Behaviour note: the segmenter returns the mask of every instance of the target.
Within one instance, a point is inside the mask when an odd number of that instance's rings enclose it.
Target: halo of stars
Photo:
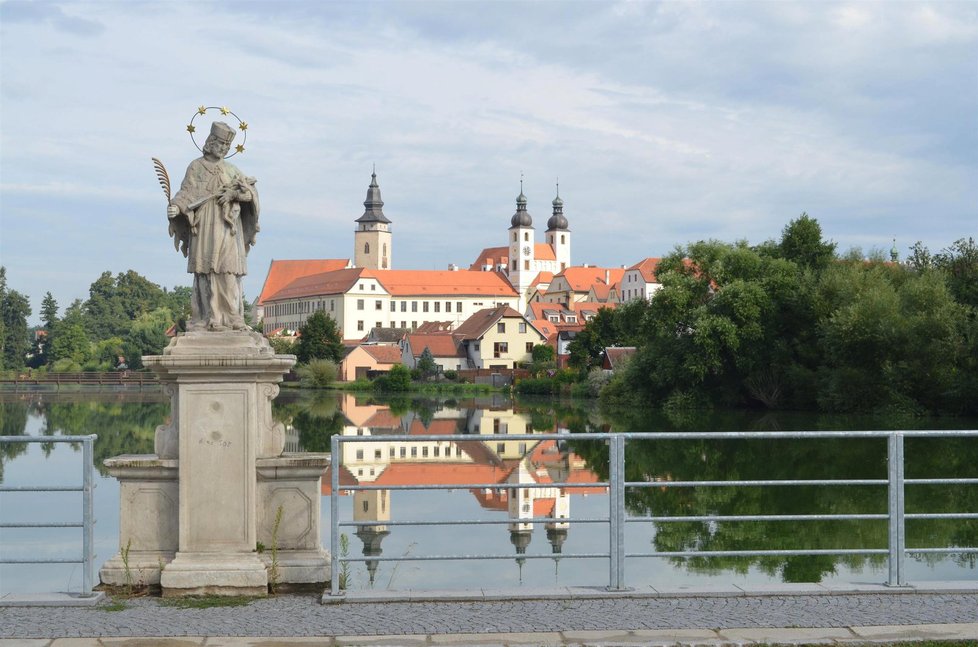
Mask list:
[[[198,150],[202,152],[201,146],[196,142],[195,135],[196,127],[194,122],[197,118],[205,115],[212,110],[216,110],[220,112],[222,116],[230,115],[238,121],[238,129],[243,135],[241,142],[234,147],[234,151],[223,159],[228,159],[240,153],[244,153],[248,130],[248,124],[240,119],[237,115],[226,106],[206,106],[202,105],[198,107],[186,129],[190,135],[193,143]]]

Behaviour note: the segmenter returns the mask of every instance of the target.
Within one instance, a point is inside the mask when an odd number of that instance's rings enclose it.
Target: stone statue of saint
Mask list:
[[[214,122],[202,150],[203,156],[191,162],[179,190],[170,200],[167,213],[174,242],[188,259],[188,273],[193,273],[190,331],[218,331],[247,329],[243,309],[241,281],[246,272],[246,257],[258,231],[259,203],[255,178],[245,176],[240,170],[224,159],[235,136],[235,130],[223,122]]]

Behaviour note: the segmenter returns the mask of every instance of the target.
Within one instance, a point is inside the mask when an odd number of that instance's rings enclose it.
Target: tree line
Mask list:
[[[142,355],[159,355],[168,342],[167,331],[175,325],[182,329],[190,313],[191,287],[163,288],[132,270],[114,275],[106,271],[90,285],[88,300],[76,299],[62,311],[50,291],[45,294],[40,307],[41,326],[31,329],[27,319],[33,314],[27,297],[7,286],[5,268],[0,268],[0,360],[4,370],[21,370],[25,368],[45,368],[55,372],[102,371],[123,367],[139,369]]]
[[[784,227],[780,240],[752,246],[745,242],[702,241],[679,247],[661,261],[655,273],[662,287],[649,299],[632,301],[614,310],[600,310],[571,344],[570,363],[584,376],[600,362],[600,353],[606,346],[634,346],[637,350],[625,367],[617,372],[601,393],[606,402],[635,401],[671,408],[746,407],[847,412],[863,411],[978,415],[978,249],[973,238],[961,239],[936,254],[917,242],[904,263],[875,252],[867,260],[859,250],[839,255],[834,244],[823,239],[819,222],[804,214]]]

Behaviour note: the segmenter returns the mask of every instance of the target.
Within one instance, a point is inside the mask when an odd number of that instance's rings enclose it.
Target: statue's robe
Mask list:
[[[188,271],[194,275],[191,328],[244,328],[243,305],[240,283],[246,272],[246,256],[255,239],[258,229],[259,202],[254,180],[245,176],[233,165],[223,160],[211,162],[199,157],[189,165],[180,189],[170,202],[181,210],[179,215],[171,220],[170,230],[178,246],[188,258]],[[218,199],[225,189],[232,186],[245,198],[221,205]]]

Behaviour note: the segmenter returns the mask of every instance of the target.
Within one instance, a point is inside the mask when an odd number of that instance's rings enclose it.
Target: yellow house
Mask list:
[[[459,326],[452,334],[464,348],[468,368],[515,369],[518,364],[531,361],[533,345],[546,343],[546,337],[521,314],[509,306],[501,306],[478,311]]]

